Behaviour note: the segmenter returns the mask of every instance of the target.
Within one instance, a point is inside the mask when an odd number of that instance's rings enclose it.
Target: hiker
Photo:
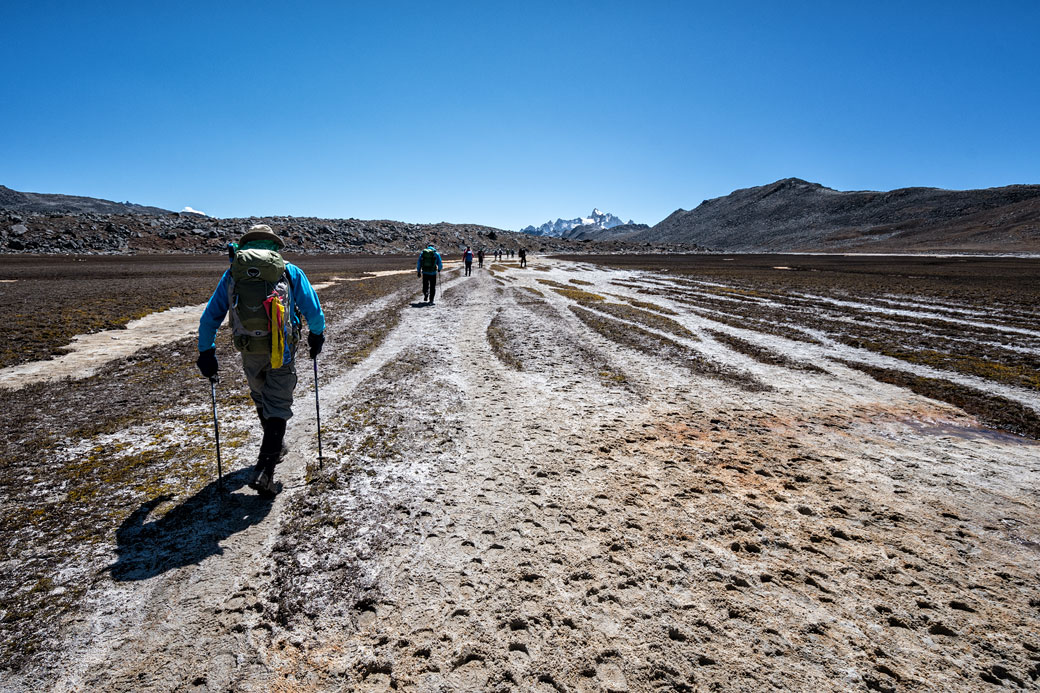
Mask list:
[[[438,274],[443,268],[441,257],[431,242],[421,253],[417,262],[417,274],[422,277],[422,284],[424,299],[431,306],[435,304],[436,283]]]
[[[526,250],[521,247],[518,252],[518,256],[520,261],[520,267],[524,269],[527,265],[526,258]]]
[[[483,248],[479,248],[477,254],[478,264],[478,268],[482,268],[484,259],[484,252]]]
[[[472,267],[473,259],[473,253],[470,247],[467,246],[463,256],[465,268],[465,276],[471,276]]]
[[[198,342],[199,356],[196,364],[203,376],[212,379],[218,372],[215,341],[216,332],[229,310],[233,344],[241,354],[243,368],[263,431],[263,436],[257,462],[249,485],[263,498],[273,498],[281,488],[274,481],[275,466],[289,453],[284,441],[287,420],[292,417],[293,391],[297,382],[295,355],[302,331],[301,312],[307,323],[309,355],[313,359],[321,352],[324,341],[325,318],[318,298],[303,270],[283,260],[279,252],[285,244],[267,224],[253,225],[239,240],[230,268],[224,272],[200,319]]]

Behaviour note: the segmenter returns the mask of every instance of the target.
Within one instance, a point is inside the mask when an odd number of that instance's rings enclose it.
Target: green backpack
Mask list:
[[[231,281],[229,285],[229,301],[233,343],[236,349],[245,353],[269,353],[271,349],[270,319],[264,302],[273,295],[277,295],[286,307],[292,306],[291,297],[291,284],[285,269],[285,261],[277,251],[257,249],[237,250],[231,265]],[[286,343],[295,343],[298,339],[298,327],[289,318],[286,326],[293,325],[285,336]]]
[[[427,248],[422,251],[420,266],[423,272],[430,273],[436,272],[436,251],[432,248]]]

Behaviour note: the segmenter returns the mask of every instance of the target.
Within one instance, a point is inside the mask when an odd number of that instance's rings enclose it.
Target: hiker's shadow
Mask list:
[[[160,518],[148,522],[148,516],[161,504],[171,499],[168,495],[159,496],[143,504],[124,521],[117,532],[117,561],[107,568],[115,581],[133,581],[151,578],[170,570],[198,563],[210,556],[222,553],[221,541],[260,522],[271,510],[273,500],[261,498],[251,492],[234,493],[247,484],[253,472],[251,466],[227,475],[223,478],[225,493],[218,493],[216,480],[171,509]]]
[[[425,308],[430,306],[431,304],[425,301],[421,302],[414,302],[410,304],[410,307],[415,308]]]

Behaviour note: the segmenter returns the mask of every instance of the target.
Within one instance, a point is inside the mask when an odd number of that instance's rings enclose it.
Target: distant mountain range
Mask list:
[[[586,231],[610,229],[627,223],[615,215],[603,212],[595,208],[588,217],[580,217],[566,220],[559,217],[556,221],[548,221],[538,227],[530,226],[520,229],[521,233],[537,236],[545,236],[561,238],[567,238],[569,232],[579,227],[583,227]],[[627,224],[635,224],[630,219]]]
[[[168,210],[125,202],[121,203],[102,199],[69,195],[21,192],[0,185],[0,209],[30,213],[84,213],[107,214],[143,214],[158,215],[172,213]]]
[[[212,218],[189,208],[177,213],[154,207],[84,197],[18,192],[0,185],[0,255],[8,253],[55,254],[125,254],[150,253],[209,254],[224,256],[226,242],[237,240],[254,223],[270,223],[294,253],[412,254],[431,242],[447,257],[459,257],[466,246],[551,253],[685,252],[690,248],[661,246],[651,249],[621,242],[585,243],[554,237],[535,238],[525,234],[480,225],[446,223],[418,224],[384,220],[330,219],[283,216],[276,217]]]
[[[848,251],[923,252],[1040,252],[1040,185],[1016,185],[989,189],[957,191],[934,188],[907,188],[888,191],[839,191],[796,178],[786,178],[767,185],[737,190],[727,196],[706,200],[692,210],[678,210],[650,229],[614,238],[637,242],[694,244],[729,252]]]
[[[679,251],[762,252],[1040,252],[1040,184],[960,191],[918,187],[887,191],[840,191],[796,178],[786,178],[767,185],[736,190],[728,195],[706,200],[692,210],[679,209],[651,228],[596,209],[588,216],[525,227],[518,239],[542,236],[541,246],[565,246],[574,241],[604,241],[617,250],[655,252]],[[135,248],[135,240],[111,247],[112,230],[139,235],[142,240],[157,235],[170,250],[187,249],[184,233],[203,240],[218,237],[217,225],[225,222],[195,213],[176,213],[156,207],[77,196],[20,192],[0,185],[0,248],[40,252]],[[299,239],[305,248],[317,250],[344,246],[389,249],[402,239],[436,226],[392,223],[393,232],[376,231],[384,222],[341,221],[335,224],[295,221],[316,235]],[[502,230],[479,226],[444,224],[444,228],[475,230],[491,239]],[[237,229],[244,220],[223,220]],[[70,219],[47,221],[54,215],[70,215]]]

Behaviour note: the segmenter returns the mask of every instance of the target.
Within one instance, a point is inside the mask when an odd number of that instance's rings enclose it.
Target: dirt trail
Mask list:
[[[184,567],[118,581],[90,597],[89,613],[69,635],[70,655],[53,687],[59,690],[411,690],[415,691],[976,690],[992,684],[1035,688],[1040,674],[1040,553],[1037,445],[1024,439],[993,433],[959,411],[825,360],[818,349],[778,338],[758,337],[796,360],[814,359],[821,373],[766,365],[728,349],[704,331],[743,332],[689,313],[675,318],[690,334],[669,333],[674,349],[695,351],[735,376],[725,381],[693,372],[658,349],[617,341],[589,327],[570,299],[536,280],[588,282],[580,288],[678,307],[610,282],[640,280],[640,274],[542,260],[521,271],[511,263],[490,263],[496,274],[446,275],[434,307],[391,295],[332,323],[333,334],[346,334],[363,312],[404,308],[398,327],[358,365],[348,369],[329,352],[321,385],[326,444],[340,455],[310,484],[307,466],[316,457],[311,376],[302,368],[290,437],[294,452],[280,470],[286,489],[272,504],[261,505],[248,489],[239,489],[189,531],[208,533],[221,550]]]
[[[54,381],[69,377],[82,378],[91,376],[107,363],[118,360],[146,348],[173,341],[197,333],[199,318],[206,305],[184,306],[153,313],[128,323],[124,329],[110,330],[76,336],[67,348],[67,353],[50,360],[36,361],[0,369],[0,388],[17,389],[36,382]]]

